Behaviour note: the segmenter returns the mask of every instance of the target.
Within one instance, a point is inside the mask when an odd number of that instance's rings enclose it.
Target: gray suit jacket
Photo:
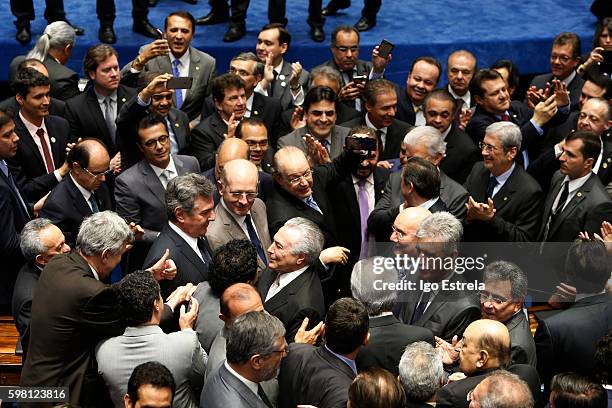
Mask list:
[[[199,304],[198,315],[194,328],[197,333],[200,343],[206,352],[210,351],[214,340],[224,325],[223,321],[219,319],[220,309],[220,305],[219,298],[213,294],[208,281],[203,281],[198,284],[196,290],[193,295],[197,300]]]
[[[214,252],[217,248],[233,239],[251,239],[244,232],[235,219],[220,201],[215,208],[216,216],[215,220],[210,223],[206,234],[209,244]],[[266,207],[262,200],[256,198],[250,211],[252,219],[261,243],[262,249],[266,252],[271,243],[267,220]],[[267,259],[261,259],[258,255],[258,265],[262,271],[267,265]]]
[[[200,408],[267,408],[263,401],[240,380],[226,369],[225,365],[221,365],[219,369],[212,374],[207,381],[201,395],[200,404]]]
[[[332,130],[330,150],[330,159],[334,159],[339,156],[343,150],[345,139],[351,129],[339,126],[334,126]],[[304,141],[302,138],[308,131],[307,127],[302,127],[282,137],[278,141],[278,145],[279,149],[285,146],[295,146],[306,152],[306,146]]]
[[[280,99],[282,109],[285,110],[293,106],[293,97],[290,89],[289,82],[292,72],[291,63],[285,60],[284,59],[282,68],[276,80],[271,95],[269,92],[268,96],[274,97]],[[299,79],[299,83],[302,87],[304,93],[306,93],[309,76],[308,71],[302,69]]]
[[[521,310],[508,320],[509,321],[504,322],[509,331],[511,343],[511,365],[516,364],[528,364],[537,369],[537,358],[535,342],[531,332],[529,322],[523,310]]]
[[[123,335],[107,339],[99,343],[96,349],[96,358],[98,362],[98,371],[104,379],[116,407],[123,407],[123,397],[127,390],[127,384],[133,370],[136,366],[149,361],[158,361],[167,367],[172,374],[176,383],[176,391],[174,397],[173,406],[194,408],[198,406],[198,400],[199,390],[203,383],[208,357],[198,342],[197,337],[193,331],[182,331],[166,334],[156,325],[145,325],[136,327],[127,327]]]
[[[192,87],[186,91],[181,110],[188,114],[190,120],[195,119],[200,113],[205,97],[211,92],[212,80],[216,73],[216,62],[214,58],[208,54],[190,46],[189,51],[190,55],[189,76],[193,78]],[[172,73],[172,65],[168,56],[159,56],[154,58],[146,63],[142,72],[153,71],[164,73]],[[130,71],[132,63],[131,62],[123,68],[121,73],[126,83],[133,81],[130,77],[141,75],[132,73]],[[175,95],[173,96],[175,107],[176,103]],[[143,50],[142,46],[139,53]]]

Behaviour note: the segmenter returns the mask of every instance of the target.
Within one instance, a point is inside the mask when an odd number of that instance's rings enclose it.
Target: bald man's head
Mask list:
[[[259,173],[256,166],[250,161],[243,159],[235,159],[225,163],[221,172],[221,177],[219,185],[219,191],[225,205],[230,212],[239,216],[246,216],[249,212],[255,201],[258,189],[258,181]]]
[[[278,150],[274,156],[273,164],[274,170],[273,176],[276,182],[285,190],[292,195],[299,199],[304,199],[312,196],[312,189],[313,181],[311,167],[303,151],[296,147],[292,146],[287,146]]]
[[[230,138],[223,141],[219,147],[216,154],[215,171],[216,180],[219,180],[221,176],[221,171],[225,163],[232,160],[239,159],[243,159],[248,160],[248,145],[243,140],[236,138]]]
[[[18,67],[18,71],[20,71],[25,68],[32,68],[34,69],[43,75],[48,78],[49,76],[48,71],[45,65],[39,60],[32,58],[28,59],[26,59],[21,62]]]
[[[107,172],[109,171],[110,159],[108,152],[104,144],[96,139],[85,139],[74,146],[71,151],[67,160],[70,165],[72,175],[79,185],[90,191],[96,191],[105,180]]]
[[[419,206],[415,207],[409,207],[400,212],[393,223],[393,230],[389,240],[395,243],[395,252],[399,254],[416,255],[416,249],[414,244],[416,243],[416,232],[424,219],[432,214],[429,210]]]
[[[470,406],[505,408],[532,408],[535,404],[530,390],[527,383],[514,374],[504,370],[497,370],[480,382],[472,392],[472,397]]]
[[[260,295],[254,287],[245,283],[237,283],[228,287],[223,293],[220,299],[220,313],[219,318],[225,322],[225,327],[229,327],[235,318],[250,311],[263,311],[264,309]]]
[[[489,368],[503,368],[508,362],[510,358],[510,338],[508,330],[504,324],[497,321],[486,319],[482,319],[473,322],[467,327],[464,333],[459,358],[461,371],[467,375],[473,374]]]

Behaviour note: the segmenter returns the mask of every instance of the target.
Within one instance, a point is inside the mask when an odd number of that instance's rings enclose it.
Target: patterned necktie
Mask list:
[[[322,212],[320,208],[314,199],[311,196],[306,199],[306,204],[314,210],[322,214]]]
[[[369,205],[367,192],[365,186],[367,181],[366,179],[362,179],[358,181],[358,201],[360,213],[361,241],[360,255],[359,259],[363,259],[367,257],[368,247],[368,237],[367,222],[369,214]]]
[[[495,176],[491,176],[489,180],[488,186],[487,189],[487,198],[492,198],[495,187],[499,184]]]
[[[105,111],[105,121],[112,141],[115,142],[116,127],[115,118],[113,107],[113,102],[110,96],[109,96],[104,99]]]
[[[92,211],[93,214],[100,212],[95,195],[92,192],[88,200],[90,204]]]
[[[251,215],[247,214],[245,217],[245,222],[250,240],[255,247],[258,255],[262,261],[267,262],[267,258],[266,257],[260,241],[255,229],[254,224],[253,226]]]
[[[183,101],[182,89],[176,89],[175,91],[176,103],[176,108],[179,109],[181,108]],[[179,65],[180,66],[181,65],[181,61],[177,59],[176,59],[172,62],[172,66],[173,76],[176,77],[180,77]]]
[[[42,147],[45,165],[46,169],[47,169],[47,173],[51,173],[54,171],[54,167],[53,160],[51,155],[50,150],[45,138],[45,131],[40,127],[36,132]]]

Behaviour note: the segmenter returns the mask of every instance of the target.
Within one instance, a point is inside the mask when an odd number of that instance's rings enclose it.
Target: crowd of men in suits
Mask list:
[[[359,60],[359,30],[341,25],[332,34],[331,59],[309,71],[284,59],[292,38],[281,23],[263,26],[254,49],[236,55],[223,75],[214,58],[190,45],[196,21],[187,11],[167,15],[164,39],[144,45],[130,63],[120,69],[117,51],[105,43],[89,48],[82,65],[89,84],[81,91],[76,73],[65,67],[74,43],[74,32],[66,22],[51,23],[45,42],[11,64],[14,96],[0,103],[0,251],[5,263],[0,284],[2,306],[12,308],[24,353],[21,386],[69,386],[71,403],[83,406],[144,406],[150,398],[167,407],[278,407],[409,406],[543,406],[548,400],[582,398],[599,405],[611,378],[588,379],[597,364],[610,364],[597,348],[612,327],[608,281],[610,276],[612,149],[612,87],[610,78],[580,66],[580,41],[574,33],[559,33],[551,47],[551,74],[535,77],[523,102],[510,98],[517,84],[515,66],[505,61],[478,70],[476,57],[466,49],[453,52],[447,62],[448,85],[437,89],[443,71],[439,60],[425,55],[414,60],[403,88],[383,77],[391,58],[373,50],[370,61]],[[540,320],[534,338],[525,307],[536,302],[561,311]],[[488,252],[489,257],[479,270],[464,271],[458,260]],[[452,262],[384,266],[393,258],[444,259]],[[191,87],[174,89],[169,85],[174,77],[192,77]],[[602,22],[601,32],[612,33],[612,18]]]

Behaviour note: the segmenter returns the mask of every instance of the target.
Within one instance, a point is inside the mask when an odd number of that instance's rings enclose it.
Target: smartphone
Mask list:
[[[353,82],[356,84],[365,84],[367,81],[368,77],[365,73],[364,75],[354,75],[353,78]]]
[[[346,148],[349,150],[367,151],[370,152],[377,150],[377,140],[373,138],[369,137],[365,137],[347,136],[345,142]]]
[[[394,48],[394,44],[389,41],[385,39],[383,39],[379,45],[378,52],[379,56],[386,59]]]
[[[193,77],[173,77],[167,81],[166,86],[167,89],[190,89],[192,86],[193,81]]]
[[[605,74],[610,75],[612,74],[612,50],[605,50],[601,53],[604,60],[600,65],[600,72]]]
[[[165,38],[165,34],[158,28],[155,29],[158,34],[158,38],[160,39],[164,39]]]

